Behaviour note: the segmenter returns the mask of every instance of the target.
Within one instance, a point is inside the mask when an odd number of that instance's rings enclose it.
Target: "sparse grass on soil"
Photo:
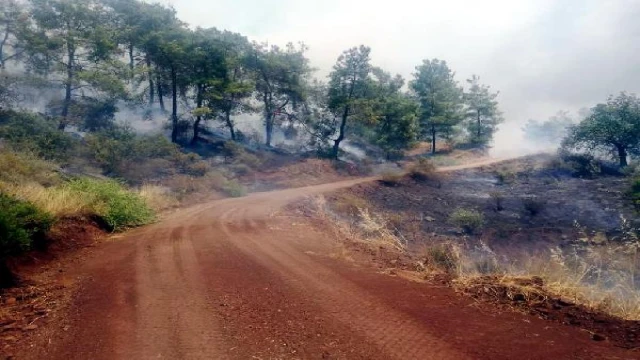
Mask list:
[[[454,181],[438,189],[416,182],[399,188],[370,184],[362,185],[331,196],[332,203],[325,205],[338,229],[347,229],[337,238],[361,242],[365,233],[354,231],[362,220],[357,208],[366,208],[369,216],[377,219],[377,224],[395,224],[388,229],[393,235],[412,240],[403,243],[414,269],[427,274],[436,273],[449,275],[461,289],[482,279],[499,279],[498,287],[508,283],[509,289],[515,289],[522,279],[541,279],[543,285],[516,291],[509,290],[509,294],[519,294],[515,298],[540,298],[540,291],[549,299],[558,299],[583,306],[589,311],[604,313],[624,319],[640,320],[640,282],[636,276],[640,271],[639,243],[633,221],[622,220],[622,225],[608,235],[588,229],[576,229],[574,219],[566,221],[557,214],[580,215],[578,221],[595,225],[587,220],[604,213],[597,209],[599,199],[591,196],[616,196],[602,201],[609,208],[613,201],[622,201],[626,193],[613,190],[626,182],[615,178],[604,178],[601,185],[574,178],[559,178],[553,183],[545,182],[546,168],[526,158],[522,163],[501,164],[483,169],[459,173],[448,180]],[[491,178],[498,167],[516,175],[508,188],[499,192]],[[447,224],[452,204],[465,204],[454,222]],[[568,211],[567,206],[583,206],[589,203],[589,212]],[[547,201],[534,196],[531,202],[525,201],[541,188]],[[453,234],[452,227],[466,229],[464,238]],[[502,227],[511,229],[501,232]]]

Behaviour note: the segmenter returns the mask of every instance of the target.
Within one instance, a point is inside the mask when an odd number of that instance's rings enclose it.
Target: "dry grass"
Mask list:
[[[168,188],[164,187],[146,184],[141,187],[138,191],[138,195],[143,198],[147,205],[157,212],[165,210],[178,206],[178,201]]]
[[[416,161],[409,167],[408,172],[409,176],[418,181],[438,180],[440,177],[436,170],[437,170],[436,166],[429,160],[425,158],[421,158]]]
[[[346,209],[355,212],[350,214],[352,219],[347,219],[339,215],[328,207],[324,197],[318,196],[312,202],[312,206],[316,216],[326,221],[333,229],[339,244],[342,245],[345,240],[351,242],[364,244],[374,250],[382,248],[394,251],[403,252],[406,250],[407,242],[405,238],[382,217],[372,212],[367,207],[358,207],[357,204],[367,204],[355,201],[356,197],[347,197],[348,201]],[[345,210],[345,206],[343,204],[340,209]]]
[[[502,296],[513,296],[524,297],[523,301],[548,297],[558,298],[625,319],[640,320],[640,242],[637,235],[638,230],[627,228],[622,230],[623,235],[615,239],[608,239],[602,235],[585,236],[583,240],[571,247],[542,250],[536,254],[521,252],[520,256],[512,254],[499,254],[477,238],[467,244],[456,238],[434,240],[424,245],[421,251],[412,251],[417,260],[415,269],[426,276],[436,274],[445,274],[454,279],[454,284],[461,288],[477,286],[491,282],[500,290]],[[372,211],[366,200],[350,195],[339,197],[331,207],[322,196],[313,200],[316,215],[332,225],[339,243],[351,242],[367,244],[373,249],[381,247],[403,253],[408,251],[407,242],[393,224],[402,220],[395,217],[388,218]],[[340,253],[342,258],[348,258],[342,245]]]
[[[0,190],[17,198],[32,203],[40,209],[58,218],[89,214],[95,211],[92,205],[94,202],[89,194],[77,192],[67,187],[61,186],[49,187],[47,188],[37,183],[16,184],[0,183]]]
[[[395,172],[389,171],[390,172],[385,172],[381,175],[380,180],[381,183],[386,186],[398,186],[401,182],[404,176],[402,173]]]

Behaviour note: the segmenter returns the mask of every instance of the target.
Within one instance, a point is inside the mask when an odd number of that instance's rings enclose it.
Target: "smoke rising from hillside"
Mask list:
[[[303,41],[310,46],[309,57],[317,70],[316,77],[325,78],[340,52],[354,45],[365,44],[372,47],[372,62],[388,71],[399,73],[408,79],[421,60],[427,58],[444,58],[457,73],[457,79],[462,82],[474,73],[500,93],[499,99],[506,121],[496,137],[495,151],[527,151],[521,130],[528,119],[544,120],[563,109],[576,113],[580,108],[592,106],[621,91],[640,92],[640,68],[636,64],[640,49],[640,22],[636,21],[640,13],[640,2],[632,0],[571,0],[563,1],[543,0],[435,1],[397,0],[391,6],[386,2],[321,0],[304,1],[282,0],[267,2],[252,0],[222,0],[208,3],[194,0],[163,0],[175,7],[180,17],[194,26],[214,26],[244,33],[254,40],[283,44],[289,41]]]

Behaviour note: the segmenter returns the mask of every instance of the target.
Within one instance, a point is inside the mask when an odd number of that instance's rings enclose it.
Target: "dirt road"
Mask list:
[[[633,358],[638,354],[615,348],[606,342],[594,342],[584,331],[509,312],[501,312],[457,295],[447,288],[392,277],[326,255],[332,252],[333,235],[323,233],[298,218],[274,211],[301,197],[347,187],[370,178],[304,188],[253,194],[244,198],[216,201],[177,212],[158,224],[131,232],[100,248],[82,269],[81,285],[63,321],[49,325],[18,358],[43,359],[452,359],[610,359]]]

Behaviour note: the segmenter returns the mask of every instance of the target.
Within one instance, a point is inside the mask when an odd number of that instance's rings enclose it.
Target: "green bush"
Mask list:
[[[147,224],[153,221],[155,217],[153,212],[139,195],[129,191],[116,181],[102,181],[85,178],[71,181],[69,185],[72,190],[83,192],[90,196],[95,200],[92,206],[97,215],[101,217],[112,231],[119,231],[128,228]]]
[[[449,220],[451,224],[460,228],[467,234],[472,234],[481,229],[484,224],[484,216],[479,212],[475,210],[461,209],[457,209],[450,215]]]
[[[18,200],[0,192],[0,259],[19,254],[32,248],[33,244],[43,243],[46,233],[54,222],[53,217],[46,213],[40,210],[30,203]]]
[[[245,187],[239,183],[234,180],[228,180],[222,189],[226,194],[232,197],[242,197],[246,195],[247,191]]]
[[[497,170],[495,173],[496,180],[498,185],[510,184],[511,183],[515,180],[517,176],[514,172],[507,170]]]
[[[0,138],[5,140],[16,150],[23,152],[29,152],[48,160],[66,160],[73,153],[74,148],[78,141],[74,140],[71,135],[59,131],[56,127],[56,123],[39,115],[27,112],[18,112],[7,110],[0,110]]]

